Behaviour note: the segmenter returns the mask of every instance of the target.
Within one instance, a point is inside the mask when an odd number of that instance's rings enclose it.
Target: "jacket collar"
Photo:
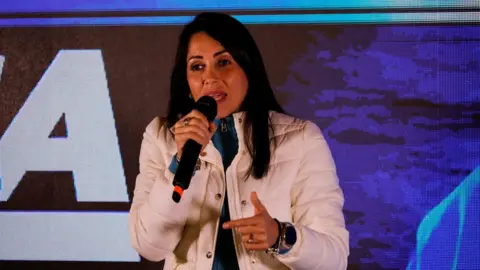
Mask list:
[[[237,112],[232,114],[234,125],[235,130],[237,134],[238,144],[238,151],[237,155],[244,155],[248,152],[244,142],[244,135],[243,128],[244,120],[246,113],[243,111]],[[220,166],[223,166],[222,158],[220,153],[214,146],[211,140],[204,150],[205,155],[200,155],[199,159],[207,162],[216,164]]]

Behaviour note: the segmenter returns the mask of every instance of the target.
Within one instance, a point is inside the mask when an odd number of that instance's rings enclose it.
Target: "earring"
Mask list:
[[[189,92],[189,98],[192,99],[193,99],[191,92],[190,94]]]

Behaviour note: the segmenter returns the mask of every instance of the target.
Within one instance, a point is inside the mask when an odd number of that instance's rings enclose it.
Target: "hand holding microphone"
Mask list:
[[[195,141],[202,146],[202,151],[206,146],[216,130],[216,127],[214,123],[208,121],[204,114],[194,109],[188,114],[177,122],[174,126],[175,134],[175,139],[177,146],[177,157],[179,161],[183,153],[183,149],[187,141],[191,139]]]
[[[180,200],[184,190],[188,189],[199,154],[206,146],[215,132],[216,128],[215,124],[212,122],[216,116],[217,112],[217,104],[214,98],[207,96],[202,96],[196,103],[193,110],[174,125],[175,139],[177,146],[177,158],[179,162],[175,176],[173,181],[174,189],[172,196],[173,200],[178,203]]]

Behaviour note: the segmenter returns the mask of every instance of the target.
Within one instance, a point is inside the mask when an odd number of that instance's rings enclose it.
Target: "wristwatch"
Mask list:
[[[296,243],[297,237],[295,228],[293,224],[286,222],[280,222],[276,219],[274,219],[279,227],[279,235],[276,242],[266,251],[272,258],[280,254],[284,254],[288,252],[293,246]]]
[[[287,222],[283,222],[285,223],[282,223],[282,233],[279,244],[279,254],[283,254],[289,251],[293,246],[296,243],[297,237],[295,228],[293,224]]]

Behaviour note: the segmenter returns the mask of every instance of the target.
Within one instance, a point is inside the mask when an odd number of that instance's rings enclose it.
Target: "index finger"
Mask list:
[[[206,126],[206,128],[209,128],[209,122],[205,115],[200,112],[197,110],[192,110],[191,112],[187,114],[184,118],[189,117],[193,117],[198,119],[202,121]]]
[[[228,229],[246,226],[249,226],[258,224],[258,222],[256,218],[255,217],[251,217],[249,218],[245,218],[234,220],[227,222],[224,223],[223,226],[224,229]]]

